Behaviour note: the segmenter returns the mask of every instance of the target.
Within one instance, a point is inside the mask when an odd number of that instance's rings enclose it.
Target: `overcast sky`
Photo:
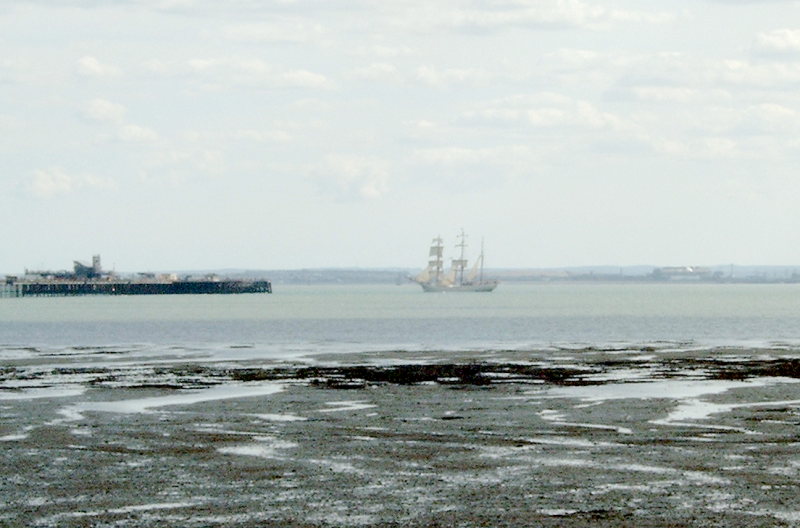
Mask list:
[[[66,268],[99,252],[106,266],[126,271],[206,268],[423,267],[431,237],[441,234],[450,246],[463,226],[475,251],[484,237],[489,267],[536,267],[599,264],[800,264],[800,3],[795,1],[695,0],[413,0],[390,2],[359,0],[4,0],[0,5],[0,272],[18,272],[25,268]]]

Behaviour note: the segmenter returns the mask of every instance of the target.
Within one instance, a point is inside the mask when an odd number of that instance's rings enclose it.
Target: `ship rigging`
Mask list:
[[[450,291],[467,292],[491,292],[497,287],[498,281],[484,279],[484,258],[483,241],[481,245],[481,250],[472,267],[468,269],[468,262],[466,257],[467,237],[462,228],[458,236],[458,242],[455,247],[458,251],[458,258],[451,259],[451,267],[445,271],[444,262],[444,244],[442,239],[439,235],[433,239],[429,252],[428,266],[412,280],[420,285],[425,292],[446,292]]]

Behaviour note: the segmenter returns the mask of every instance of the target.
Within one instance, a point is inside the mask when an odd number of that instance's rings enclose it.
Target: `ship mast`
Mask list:
[[[464,270],[466,266],[465,254],[466,242],[466,236],[462,227],[458,237],[460,241],[455,247],[460,248],[460,257],[458,260],[454,260],[452,264],[457,273],[458,279],[458,285],[463,285],[463,280]]]
[[[484,240],[482,237],[481,242],[480,263],[480,267],[479,282],[483,284],[484,278]]]
[[[440,235],[433,239],[429,254],[429,269],[434,270],[434,277],[433,281],[436,285],[440,282],[443,269],[443,241]]]

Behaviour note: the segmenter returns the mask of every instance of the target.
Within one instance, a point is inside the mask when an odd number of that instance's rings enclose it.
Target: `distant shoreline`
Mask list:
[[[676,276],[658,276],[656,270],[673,269],[650,266],[597,266],[550,268],[498,268],[485,270],[486,276],[504,283],[532,282],[537,283],[631,283],[718,284],[785,284],[800,283],[800,266],[735,266],[714,266],[702,268],[703,272],[695,275],[688,273]],[[230,268],[226,269],[178,270],[173,273],[196,276],[211,274],[233,279],[268,279],[274,284],[411,284],[409,279],[419,273],[419,268],[314,268],[271,270],[241,269]],[[119,272],[119,276],[136,275],[132,272]],[[9,273],[1,276],[11,277],[19,274]]]
[[[565,268],[557,269],[487,269],[485,275],[502,283],[565,283],[572,282],[623,283],[722,284],[726,283],[747,284],[777,284],[800,283],[800,275],[795,270],[800,268],[786,266],[772,269],[751,267],[735,269],[734,273],[724,273],[715,268],[708,275],[671,278],[655,276],[652,271],[658,268],[643,269],[637,266],[634,271],[624,268],[614,274],[606,268],[573,270]],[[259,277],[269,278],[275,284],[411,284],[409,278],[419,273],[419,269],[321,269],[245,271],[229,272],[230,277],[252,278]]]

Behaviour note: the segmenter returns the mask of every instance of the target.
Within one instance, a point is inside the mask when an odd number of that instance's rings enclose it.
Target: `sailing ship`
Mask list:
[[[428,266],[418,275],[411,279],[422,287],[425,292],[491,292],[497,287],[498,281],[485,279],[483,275],[484,261],[483,242],[481,246],[481,251],[470,270],[465,255],[467,244],[463,228],[458,236],[459,242],[456,246],[460,251],[458,259],[452,259],[450,268],[445,271],[444,262],[444,246],[442,238],[438,236],[433,239],[430,249]]]

